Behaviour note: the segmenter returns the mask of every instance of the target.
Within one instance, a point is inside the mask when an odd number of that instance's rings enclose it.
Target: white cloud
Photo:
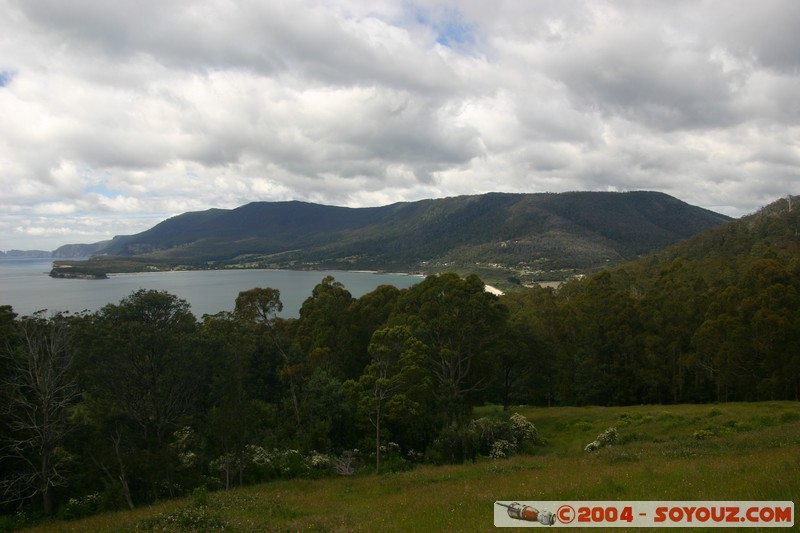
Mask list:
[[[261,2],[254,1],[102,0],[0,0],[0,189],[0,248],[44,248],[142,230],[172,214],[215,207],[231,208],[250,201],[297,199],[337,205],[357,206],[490,191],[661,190],[694,204],[739,216],[787,193],[798,193],[800,124],[800,4],[792,0],[655,3],[586,1],[497,2],[439,0],[431,2],[324,0]]]

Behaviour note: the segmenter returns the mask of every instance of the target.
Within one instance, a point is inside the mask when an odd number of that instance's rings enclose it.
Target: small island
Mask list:
[[[108,274],[104,271],[95,269],[90,266],[81,265],[80,267],[76,267],[70,264],[59,263],[55,263],[49,274],[50,277],[60,279],[89,279],[93,280],[104,279],[108,279]]]

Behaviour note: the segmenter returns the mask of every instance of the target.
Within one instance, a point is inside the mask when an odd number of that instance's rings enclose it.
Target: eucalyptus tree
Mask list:
[[[343,367],[344,377],[348,379],[358,379],[371,358],[368,349],[371,340],[374,333],[385,326],[403,291],[392,285],[381,285],[372,291],[363,295],[350,305],[348,309],[348,319],[352,326],[351,348]]]
[[[380,471],[383,421],[388,417],[406,424],[414,423],[412,419],[420,416],[423,409],[421,403],[425,394],[431,387],[430,378],[424,367],[427,348],[420,340],[414,337],[409,326],[393,326],[376,331],[369,346],[371,361],[358,381],[349,381],[346,386],[355,400],[358,411],[373,425],[375,432],[375,443],[376,471]]]
[[[129,417],[138,427],[144,441],[151,447],[164,447],[172,430],[181,418],[190,414],[196,400],[195,392],[200,378],[195,372],[199,369],[191,348],[192,337],[198,325],[186,301],[166,292],[141,289],[122,299],[120,303],[106,305],[96,315],[93,349],[86,356],[91,365],[84,369],[95,387],[95,395]]]
[[[448,422],[464,418],[469,411],[471,397],[489,385],[491,368],[504,332],[504,327],[508,314],[507,308],[501,304],[496,296],[486,291],[484,283],[474,273],[462,279],[456,272],[431,276],[404,292],[399,299],[395,311],[389,320],[389,325],[405,325],[410,328],[414,336],[429,347],[424,363],[436,380],[439,405]]]
[[[265,333],[270,343],[280,354],[283,364],[283,374],[288,384],[292,405],[292,409],[297,429],[300,428],[301,420],[299,390],[299,386],[301,362],[297,358],[289,340],[282,333],[283,325],[278,317],[283,308],[280,298],[280,290],[272,288],[254,288],[249,290],[240,292],[236,299],[234,315],[244,322],[256,325]]]
[[[556,400],[555,367],[555,357],[557,342],[557,331],[558,311],[553,290],[549,288],[533,287],[503,295],[500,300],[509,310],[509,317],[507,323],[507,333],[503,335],[498,344],[498,354],[492,374],[494,378],[491,401],[499,401],[507,411],[512,403],[520,404],[551,405]]]
[[[80,392],[75,378],[73,353],[69,348],[67,318],[61,315],[45,317],[43,312],[17,321],[13,341],[7,336],[2,352],[4,371],[2,376],[3,400],[2,409],[7,432],[3,435],[1,456],[4,466],[4,474],[0,484],[3,502],[16,501],[41,496],[44,514],[52,515],[54,508],[52,489],[67,482],[66,470],[71,458],[62,445],[67,435],[74,426],[70,413],[77,401]]]
[[[365,361],[366,354],[359,354],[355,343],[358,337],[355,316],[352,309],[356,301],[344,285],[329,275],[324,278],[312,289],[312,295],[303,302],[298,318],[294,325],[295,338],[302,348],[311,366],[322,368],[332,375],[341,379],[350,378],[359,375]],[[354,365],[353,360],[360,362]]]
[[[109,304],[81,321],[75,342],[86,406],[90,413],[87,417],[105,435],[99,444],[103,443],[106,451],[96,455],[111,455],[119,466],[119,477],[125,472],[134,473],[149,488],[148,499],[160,497],[164,480],[172,496],[172,474],[179,461],[174,449],[169,446],[177,429],[195,419],[206,411],[206,365],[195,349],[197,322],[186,301],[166,292],[141,289],[122,299],[119,304]],[[126,478],[122,486],[130,486]]]
[[[223,312],[215,315],[205,315],[199,329],[200,349],[205,352],[209,362],[209,408],[201,429],[210,457],[205,457],[220,468],[224,476],[226,490],[230,488],[238,474],[239,485],[243,484],[244,471],[246,464],[247,446],[258,440],[264,421],[261,416],[260,403],[250,385],[251,373],[255,359],[260,350],[259,335],[255,324],[238,320],[233,313]]]

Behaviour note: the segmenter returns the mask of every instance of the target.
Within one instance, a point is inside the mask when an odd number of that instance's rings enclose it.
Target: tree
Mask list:
[[[243,484],[244,468],[248,462],[246,458],[246,446],[257,439],[262,423],[258,401],[251,396],[248,383],[253,357],[258,351],[259,332],[256,324],[235,319],[233,314],[225,312],[210,316],[205,314],[200,330],[201,349],[209,354],[209,409],[203,428],[210,453],[219,458],[219,463],[225,475],[225,488],[230,489],[237,470],[239,485]]]
[[[295,421],[299,429],[301,423],[300,408],[296,375],[296,366],[289,352],[283,345],[279,337],[276,325],[278,313],[284,308],[280,298],[280,291],[272,288],[254,288],[249,290],[240,292],[236,299],[234,315],[245,321],[257,324],[264,329],[275,348],[279,351],[284,364],[283,372],[288,381]]]
[[[408,325],[417,338],[429,347],[426,365],[437,380],[440,408],[449,422],[463,418],[469,410],[469,396],[489,385],[489,372],[508,312],[495,296],[485,291],[485,285],[476,275],[472,274],[463,279],[456,273],[446,273],[440,275],[430,276],[404,293],[398,302],[395,312],[390,319],[389,325]]]
[[[634,403],[639,392],[634,378],[638,355],[642,352],[639,319],[636,309],[635,291],[631,291],[624,276],[605,271],[592,276],[573,294],[565,292],[562,296],[567,311],[564,322],[570,345],[567,353],[574,358],[574,373],[568,385],[570,392],[565,394],[578,404],[612,405]],[[569,362],[558,366],[564,370],[570,367]]]
[[[19,343],[14,347],[8,345],[2,354],[6,364],[6,373],[1,382],[5,392],[4,412],[10,432],[4,439],[2,453],[3,462],[12,462],[16,467],[10,475],[2,480],[3,501],[24,500],[38,495],[42,497],[43,510],[48,515],[53,514],[52,488],[66,483],[65,468],[71,458],[61,446],[73,425],[69,418],[70,411],[78,399],[79,391],[73,371],[73,356],[68,346],[67,324],[64,316],[56,315],[48,319],[39,314],[21,320],[18,327]]]
[[[376,331],[369,346],[369,352],[372,358],[357,384],[349,381],[348,387],[356,392],[359,406],[367,415],[375,430],[376,472],[380,471],[382,432],[382,421],[387,415],[386,410],[390,411],[389,415],[397,417],[418,411],[419,405],[415,398],[416,394],[427,388],[426,375],[422,366],[427,348],[424,344],[412,335],[410,328],[403,326],[393,326]]]
[[[351,348],[347,358],[344,370],[346,379],[357,379],[362,374],[364,369],[371,359],[367,349],[375,331],[385,326],[397,302],[401,292],[398,288],[390,285],[381,285],[371,292],[365,294],[355,301],[348,309],[350,315],[350,321],[353,325]]]
[[[100,394],[122,412],[127,413],[139,427],[143,437],[151,447],[163,447],[178,420],[189,413],[193,405],[197,361],[193,361],[189,337],[195,331],[196,323],[186,301],[166,292],[140,289],[122,300],[119,305],[109,304],[98,312],[95,333],[100,337],[91,356],[94,369],[86,369],[95,379],[93,384],[101,388]]]
[[[280,299],[280,290],[271,288],[254,288],[249,290],[240,292],[237,297],[235,303],[235,309],[234,313],[240,318],[244,320],[268,326],[274,322],[277,316],[283,309],[283,305]]]
[[[555,292],[552,288],[535,287],[503,295],[500,301],[509,309],[508,336],[502,340],[494,374],[496,397],[492,400],[499,398],[505,409],[509,408],[511,402],[551,406],[556,398],[555,378],[557,374],[554,358],[558,341],[559,311],[556,304]]]
[[[644,392],[639,401],[660,403],[667,401],[675,403],[686,400],[686,362],[692,358],[691,351],[692,337],[702,323],[708,289],[698,271],[682,261],[676,260],[655,270],[656,276],[638,304],[644,330],[643,351],[636,378],[644,387]]]
[[[100,442],[107,448],[113,445],[114,451],[96,455],[114,456],[114,462],[120,465],[120,476],[125,472],[135,473],[151,491],[145,496],[150,499],[159,497],[166,477],[169,494],[173,493],[173,473],[179,462],[176,451],[169,446],[175,430],[206,411],[206,364],[195,352],[196,321],[186,301],[164,291],[138,290],[116,304],[110,304],[81,321],[76,339],[76,346],[82,383],[87,393],[86,406],[92,412],[88,417],[105,436]],[[140,452],[127,454],[136,465],[125,465],[122,451],[128,449]]]
[[[296,338],[303,349],[311,365],[322,368],[337,378],[346,379],[360,375],[364,360],[355,348],[356,328],[351,307],[355,301],[350,292],[332,276],[326,276],[313,290],[311,295],[302,305],[294,329]]]
[[[302,424],[304,430],[300,444],[307,449],[322,451],[326,450],[351,448],[354,440],[352,418],[344,391],[342,381],[318,367],[304,384],[301,406],[303,415]]]

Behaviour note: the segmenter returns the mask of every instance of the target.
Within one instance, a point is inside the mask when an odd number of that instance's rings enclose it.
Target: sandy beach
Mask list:
[[[504,292],[491,285],[485,285],[485,290],[490,293],[495,295],[500,296],[504,294]]]

